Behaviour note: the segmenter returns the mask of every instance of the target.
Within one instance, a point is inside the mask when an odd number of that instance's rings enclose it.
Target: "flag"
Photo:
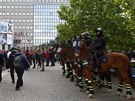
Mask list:
[[[18,34],[21,34],[18,36],[25,36],[25,35],[24,31],[22,31]]]

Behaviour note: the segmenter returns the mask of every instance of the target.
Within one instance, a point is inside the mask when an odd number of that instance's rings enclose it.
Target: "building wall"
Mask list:
[[[47,3],[51,3],[49,4],[53,3],[66,4],[64,3],[69,4],[69,0],[0,0],[0,19],[7,22],[10,22],[14,24],[14,31],[17,35],[16,34],[16,39],[22,40],[21,41],[21,42],[17,44],[15,42],[15,46],[20,47],[25,47],[25,48],[29,47],[33,47],[33,42],[37,42],[40,43],[37,41],[33,41],[33,37],[35,40],[34,33],[34,5],[39,4],[43,5],[42,4],[42,3],[46,4]],[[55,37],[57,35],[49,34],[53,36],[51,37]],[[55,22],[52,24],[55,25]],[[55,31],[56,33],[56,28]],[[47,39],[43,39],[45,40]],[[46,42],[48,41],[44,41]]]
[[[57,35],[57,32],[56,25],[63,22],[59,19],[57,11],[58,10],[60,9],[61,3],[37,3],[39,4],[34,4],[34,31],[33,40],[34,38],[33,44],[36,45],[45,44],[49,43],[50,40],[54,40]],[[64,4],[67,5],[69,4]]]

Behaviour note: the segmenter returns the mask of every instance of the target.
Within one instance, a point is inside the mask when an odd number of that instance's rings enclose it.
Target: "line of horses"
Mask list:
[[[132,79],[130,60],[127,55],[123,54],[125,53],[113,52],[106,52],[105,57],[107,57],[107,61],[101,61],[100,64],[100,68],[97,68],[96,69],[94,60],[91,58],[92,52],[93,51],[89,49],[84,39],[80,39],[79,42],[79,46],[74,46],[73,48],[73,44],[72,40],[71,40],[60,45],[54,45],[55,50],[54,48],[53,50],[55,53],[61,65],[62,65],[63,75],[67,72],[67,73],[66,77],[69,78],[70,76],[70,80],[73,81],[74,79],[73,71],[75,72],[76,76],[76,84],[81,91],[83,88],[82,76],[83,77],[85,77],[85,82],[87,86],[87,90],[86,93],[90,98],[93,97],[94,92],[93,85],[95,81],[93,74],[96,71],[98,75],[98,79],[99,79],[97,83],[100,86],[98,87],[103,87],[104,82],[104,78],[106,78],[107,82],[107,92],[109,92],[112,90],[110,69],[112,69],[112,68],[116,71],[118,79],[119,79],[119,85],[117,91],[117,95],[121,95],[123,86],[123,84],[126,84],[126,93],[125,97],[128,99],[132,99],[133,77]],[[65,63],[67,66],[67,71],[65,69]],[[103,59],[105,59],[104,57]]]

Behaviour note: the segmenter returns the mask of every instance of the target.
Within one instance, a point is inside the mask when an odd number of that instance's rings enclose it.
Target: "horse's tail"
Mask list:
[[[132,78],[131,66],[129,62],[128,68],[128,72],[127,70],[130,81],[131,79],[130,85],[131,83],[132,88],[134,88],[133,77]]]

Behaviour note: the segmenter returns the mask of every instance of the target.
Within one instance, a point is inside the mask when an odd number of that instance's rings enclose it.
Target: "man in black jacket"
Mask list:
[[[99,58],[103,55],[105,51],[105,47],[107,42],[107,38],[104,36],[103,31],[101,28],[97,28],[96,31],[96,37],[92,43],[89,47],[90,49],[94,51],[94,53],[93,57],[95,58],[97,67],[100,67],[100,63]]]
[[[16,83],[15,82],[14,74],[15,68],[13,64],[13,62],[15,55],[15,53],[18,51],[14,49],[13,50],[12,48],[11,53],[9,56],[7,64],[8,64],[8,68],[10,69],[10,74],[12,81],[12,83]]]
[[[4,64],[4,59],[1,53],[0,54],[0,83],[2,80],[2,68]]]
[[[23,77],[24,71],[28,69],[30,66],[30,64],[25,54],[21,52],[22,51],[18,49],[18,51],[15,55],[14,62],[15,72],[16,70],[17,75],[18,79],[17,77],[16,88],[15,87],[16,91],[20,90],[20,87],[24,86],[23,85]],[[17,62],[16,60],[19,60],[18,61],[18,67],[17,64],[15,62],[16,61]],[[19,58],[17,59],[17,56]],[[15,64],[16,64],[16,65],[15,66]]]

